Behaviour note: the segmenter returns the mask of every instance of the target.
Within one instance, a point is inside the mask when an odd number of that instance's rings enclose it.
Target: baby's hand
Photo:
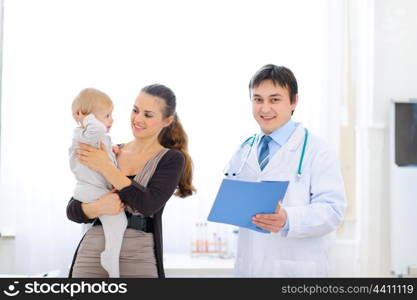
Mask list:
[[[117,155],[119,154],[120,150],[119,146],[115,145],[113,145],[112,148],[114,154]]]
[[[86,114],[83,114],[79,109],[76,113],[76,118],[79,123],[82,124],[83,121],[86,116]]]

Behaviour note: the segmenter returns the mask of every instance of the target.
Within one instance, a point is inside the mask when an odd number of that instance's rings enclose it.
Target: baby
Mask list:
[[[72,145],[69,150],[70,160],[70,167],[75,176],[77,181],[73,197],[78,200],[86,203],[94,201],[112,190],[112,187],[101,174],[87,167],[79,162],[76,151],[79,147],[80,142],[88,144],[100,149],[100,142],[103,142],[106,148],[112,162],[117,166],[116,158],[112,150],[112,146],[110,138],[107,134],[112,126],[113,121],[112,116],[113,104],[110,98],[104,93],[98,90],[92,88],[88,88],[81,91],[72,103],[72,109],[73,117],[79,125],[74,131]],[[102,266],[108,273],[110,278],[115,278],[120,277],[119,266],[119,257],[124,233],[127,226],[127,219],[124,211],[116,215],[103,215],[99,217],[102,224],[105,238],[105,248],[100,257]]]

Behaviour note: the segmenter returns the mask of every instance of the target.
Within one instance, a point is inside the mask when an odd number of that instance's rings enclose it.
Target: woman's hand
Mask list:
[[[77,151],[77,155],[81,163],[86,166],[93,170],[98,172],[103,173],[104,169],[111,163],[107,150],[102,142],[100,144],[100,150],[87,144],[79,143],[80,147]]]
[[[81,126],[83,125],[83,121],[84,119],[87,115],[82,113],[82,111],[81,110],[77,110],[74,115],[73,115],[76,120]]]
[[[96,149],[96,148],[89,145],[83,143],[79,143],[80,147],[77,151],[77,156],[80,162],[81,163],[89,168],[102,174],[108,182],[110,182],[115,189],[120,190],[130,185],[131,185],[132,181],[121,172],[111,161],[105,145],[101,141],[100,145],[100,149]]]
[[[112,148],[113,153],[117,156],[120,152],[120,149],[118,145],[113,145]]]
[[[119,213],[124,210],[125,207],[120,198],[118,194],[113,192],[111,192],[103,196],[96,201],[97,206],[101,215],[105,214],[106,215],[115,215]]]
[[[124,210],[125,206],[121,201],[119,195],[113,191],[90,203],[82,203],[82,208],[84,213],[88,218],[93,219],[102,215],[115,215],[119,213]]]

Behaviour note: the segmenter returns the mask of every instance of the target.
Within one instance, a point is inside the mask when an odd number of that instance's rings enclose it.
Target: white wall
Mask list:
[[[389,115],[388,111],[391,98],[404,98],[417,97],[417,86],[416,82],[417,74],[417,1],[411,0],[373,0],[374,5],[373,16],[374,20],[373,51],[374,57],[372,75],[373,86],[371,86],[372,102],[370,106],[366,126],[357,130],[364,130],[368,140],[365,146],[367,153],[359,154],[368,157],[368,162],[364,169],[366,173],[362,176],[369,178],[368,184],[363,184],[360,207],[368,214],[363,215],[360,231],[360,249],[359,253],[361,266],[361,276],[388,276],[391,270],[390,265],[390,241],[389,234],[390,230],[389,193]],[[357,103],[359,111],[362,103]]]
[[[0,238],[0,274],[16,274],[16,246],[14,237],[11,237],[3,236],[1,237]]]

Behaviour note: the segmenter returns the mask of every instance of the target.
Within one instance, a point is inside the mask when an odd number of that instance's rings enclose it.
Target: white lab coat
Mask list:
[[[235,276],[241,277],[329,277],[329,251],[335,234],[335,230],[341,223],[346,205],[345,193],[339,165],[335,154],[323,140],[309,134],[302,169],[302,177],[297,180],[297,172],[304,140],[305,129],[300,124],[286,143],[270,159],[266,167],[261,171],[258,162],[258,138],[240,173],[235,176],[230,175],[239,169],[248,152],[251,143],[244,144],[232,158],[229,164],[228,177],[232,179],[251,181],[289,181],[289,185],[281,207],[287,212],[289,224],[289,231],[286,237],[282,236],[280,232],[266,234],[243,228],[239,229],[237,256],[235,264]]]

